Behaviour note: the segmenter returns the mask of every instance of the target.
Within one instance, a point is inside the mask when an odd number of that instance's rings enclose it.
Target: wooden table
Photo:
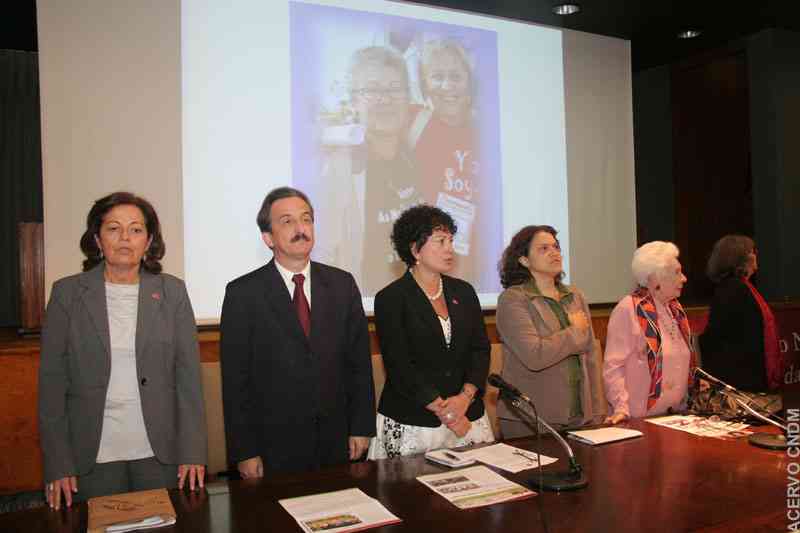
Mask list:
[[[570,493],[542,493],[538,498],[461,511],[416,481],[414,477],[446,470],[419,457],[356,463],[304,475],[268,477],[260,480],[230,482],[230,493],[210,496],[204,493],[170,493],[178,515],[177,525],[153,531],[210,532],[285,532],[302,531],[278,503],[277,499],[357,487],[382,502],[392,512],[403,519],[403,523],[374,530],[390,532],[543,532],[539,502],[552,532],[697,531],[787,531],[786,510],[787,466],[791,462],[785,452],[764,450],[749,445],[746,440],[728,441],[700,437],[636,420],[629,425],[644,432],[645,437],[596,447],[573,443],[573,448],[589,479],[589,488]],[[78,532],[86,529],[86,505],[56,512],[45,508],[0,515],[0,532]],[[561,459],[546,470],[565,469],[564,455],[552,438],[543,438],[541,452]],[[519,483],[536,473],[535,469],[517,474],[503,474]],[[524,439],[511,442],[526,449],[536,449],[535,440]]]

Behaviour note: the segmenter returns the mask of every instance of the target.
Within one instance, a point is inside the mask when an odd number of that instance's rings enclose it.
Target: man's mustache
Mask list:
[[[292,244],[293,243],[297,242],[302,239],[306,241],[310,241],[310,237],[305,234],[301,232],[301,233],[296,234],[291,240]]]

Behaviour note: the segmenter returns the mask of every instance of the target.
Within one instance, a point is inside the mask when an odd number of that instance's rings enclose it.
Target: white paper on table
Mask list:
[[[484,466],[475,466],[445,473],[426,475],[416,479],[458,507],[464,509],[489,505],[502,502],[528,498],[537,494],[511,481]]]
[[[668,416],[646,419],[647,422],[700,436],[721,438],[735,436],[750,426],[748,424],[718,420],[711,420],[707,418],[694,415],[672,415]]]
[[[457,452],[445,448],[426,452],[424,456],[426,459],[451,468],[458,468],[474,464],[476,460],[461,452]]]
[[[518,448],[502,443],[492,445],[463,452],[460,455],[474,459],[482,463],[514,473],[533,468],[537,468],[539,465],[536,452],[531,451]],[[558,458],[555,458],[540,454],[541,466],[545,466],[552,463],[556,462]]]
[[[303,530],[309,533],[314,533],[319,531],[334,532],[356,531],[401,522],[399,518],[388,511],[379,501],[370,497],[357,488],[300,497],[279,500],[279,504],[295,519]]]
[[[109,525],[105,529],[106,533],[125,533],[131,531],[149,529],[163,527],[177,523],[176,522],[176,518],[171,516],[170,517],[152,516],[145,519]]]
[[[606,427],[587,430],[570,431],[567,433],[568,437],[583,443],[593,445],[603,444],[617,441],[634,438],[643,436],[643,433],[637,430],[617,427]]]

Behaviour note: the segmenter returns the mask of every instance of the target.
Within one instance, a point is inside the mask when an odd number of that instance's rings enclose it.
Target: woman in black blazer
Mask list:
[[[714,247],[707,266],[707,275],[717,284],[711,305],[708,325],[699,339],[702,356],[702,366],[714,376],[741,390],[756,392],[765,392],[778,386],[782,379],[782,356],[779,349],[775,321],[772,311],[750,281],[751,276],[757,271],[757,257],[754,243],[748,236],[728,235],[719,240]]]
[[[368,457],[372,459],[415,454],[438,448],[459,446],[495,440],[481,399],[487,378],[490,347],[478,298],[472,286],[461,280],[443,275],[453,269],[455,258],[452,240],[457,228],[451,216],[436,207],[420,205],[404,211],[394,224],[391,238],[396,252],[409,268],[405,274],[380,291],[375,297],[375,322],[387,378],[378,409],[377,436],[372,440]]]

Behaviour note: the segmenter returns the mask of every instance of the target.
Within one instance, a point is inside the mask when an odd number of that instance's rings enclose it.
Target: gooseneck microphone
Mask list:
[[[508,397],[523,399],[526,403],[531,400],[518,389],[504,380],[500,375],[492,373],[488,377],[488,383],[497,388]]]
[[[735,393],[739,393],[739,391],[730,385],[723,381],[710,374],[699,367],[696,367],[694,371],[694,376],[705,380],[718,386],[727,391],[730,391]]]
[[[750,395],[742,392],[730,385],[700,368],[696,367],[694,371],[694,377],[702,379],[719,388],[721,393],[724,394],[751,415],[760,420],[778,427],[785,433],[788,431],[786,421],[774,414],[766,411],[762,413],[753,408],[753,404],[757,409],[764,409],[760,406],[753,403]],[[772,449],[786,449],[788,446],[786,438],[783,434],[776,434],[757,432],[752,434],[748,437],[748,441],[755,446]]]
[[[549,472],[545,473],[540,470],[539,475],[533,477],[528,483],[537,489],[555,491],[559,492],[584,488],[588,485],[588,481],[581,467],[578,463],[570,446],[559,433],[536,414],[535,406],[530,398],[522,393],[519,389],[504,380],[500,375],[494,373],[489,375],[488,380],[489,384],[498,388],[502,398],[506,400],[515,408],[536,424],[540,425],[553,435],[567,453],[570,466],[568,472]],[[523,409],[523,404],[527,404],[533,411],[534,415]],[[538,427],[534,427],[538,433]]]

